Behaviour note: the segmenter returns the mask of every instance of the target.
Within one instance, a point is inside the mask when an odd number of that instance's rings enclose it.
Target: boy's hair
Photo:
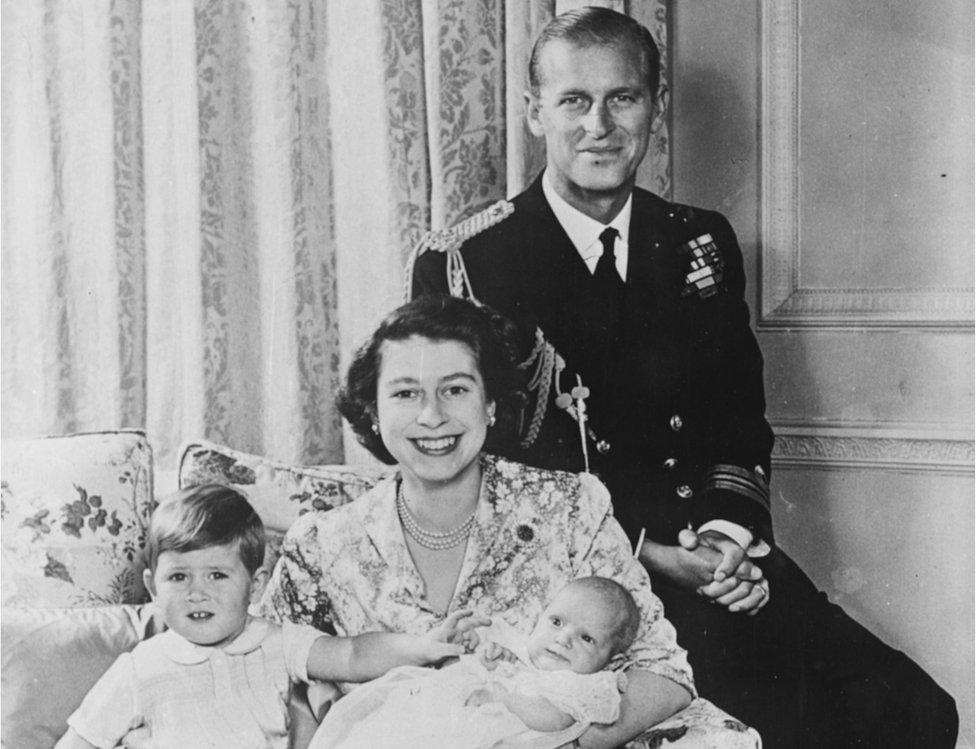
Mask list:
[[[597,595],[600,599],[606,610],[617,612],[617,620],[614,627],[612,651],[614,655],[625,652],[636,639],[641,621],[640,611],[629,591],[616,581],[605,577],[592,576],[574,579],[568,585],[581,587]]]
[[[148,565],[151,572],[155,572],[160,554],[166,551],[186,552],[238,542],[241,559],[249,574],[253,574],[261,567],[264,558],[265,540],[263,523],[246,498],[234,489],[218,484],[206,484],[182,490],[164,499],[155,510],[150,522],[147,540]]]

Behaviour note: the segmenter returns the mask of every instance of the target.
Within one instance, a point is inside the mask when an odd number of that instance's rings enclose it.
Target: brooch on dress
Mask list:
[[[681,292],[682,298],[696,292],[702,300],[715,294],[724,275],[724,261],[710,233],[705,234],[682,245],[678,248],[679,252],[688,256],[689,264],[689,271],[685,277],[685,284]]]

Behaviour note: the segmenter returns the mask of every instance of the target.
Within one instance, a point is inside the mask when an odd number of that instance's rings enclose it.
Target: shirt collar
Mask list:
[[[542,184],[544,195],[560,224],[581,256],[585,260],[602,253],[602,246],[599,240],[600,235],[607,226],[616,228],[624,249],[629,246],[629,228],[632,211],[633,195],[629,196],[624,206],[609,224],[603,224],[581,212],[559,196],[552,184],[547,171],[543,173]],[[618,258],[622,248],[618,242],[617,254]]]
[[[242,655],[253,651],[260,647],[266,637],[270,633],[271,623],[264,619],[248,617],[244,630],[230,643],[222,648],[194,644],[171,629],[156,636],[166,639],[164,650],[173,661],[185,665],[192,665],[202,663],[210,659],[218,650],[227,655]]]

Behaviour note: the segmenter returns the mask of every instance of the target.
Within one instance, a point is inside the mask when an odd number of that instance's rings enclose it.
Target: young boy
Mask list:
[[[309,680],[364,681],[377,677],[396,666],[430,664],[466,651],[460,642],[472,628],[488,621],[471,619],[468,611],[457,612],[424,637],[391,633],[368,633],[353,637],[333,637],[306,626],[274,623],[248,615],[248,606],[261,594],[269,573],[262,567],[265,542],[262,522],[245,498],[232,489],[214,484],[184,490],[159,505],[151,520],[147,548],[149,565],[143,576],[169,630],[137,645],[133,651],[121,655],[90,691],[77,711],[68,718],[69,729],[56,748],[115,747],[130,730],[139,728],[157,746],[287,747],[288,737],[287,703],[292,682]]]

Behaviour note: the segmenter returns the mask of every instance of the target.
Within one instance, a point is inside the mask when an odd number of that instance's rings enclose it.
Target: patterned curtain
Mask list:
[[[382,317],[402,300],[402,265],[422,232],[451,224],[524,187],[544,163],[544,153],[524,126],[522,95],[530,40],[558,8],[554,0],[373,0],[369,2],[170,0],[2,0],[2,419],[4,436],[125,427],[147,428],[160,466],[171,468],[181,441],[203,437],[244,450],[307,463],[363,459],[364,454],[344,438],[332,400],[348,356]],[[641,182],[667,193],[667,130],[662,126]],[[631,12],[665,41],[665,3],[631,3]]]

